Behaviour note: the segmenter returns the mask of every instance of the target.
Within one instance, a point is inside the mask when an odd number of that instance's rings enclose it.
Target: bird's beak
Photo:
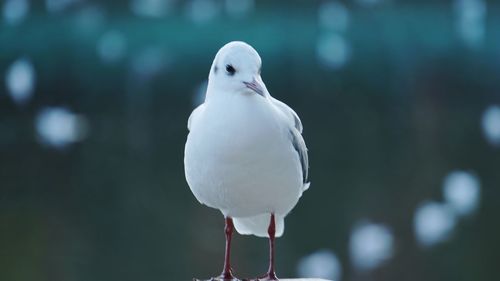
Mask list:
[[[253,82],[248,82],[244,81],[243,84],[245,84],[245,86],[261,96],[265,97],[264,96],[264,91],[262,86],[257,79],[254,78],[252,81]]]

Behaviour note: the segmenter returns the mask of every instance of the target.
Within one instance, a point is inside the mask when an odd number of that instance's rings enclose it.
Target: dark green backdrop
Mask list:
[[[343,269],[342,280],[437,280],[493,280],[498,276],[500,191],[500,151],[484,139],[480,120],[487,106],[500,103],[500,5],[495,1],[470,0],[487,5],[479,23],[486,32],[471,43],[460,35],[457,1],[384,1],[365,6],[366,1],[342,1],[348,12],[348,23],[326,26],[318,20],[318,11],[324,1],[256,1],[250,12],[236,17],[227,12],[223,1],[196,1],[216,10],[214,16],[198,21],[189,18],[191,1],[173,1],[164,15],[152,17],[132,11],[130,2],[83,1],[49,12],[45,2],[31,1],[27,17],[17,23],[2,22],[0,29],[0,77],[6,77],[10,65],[20,58],[28,58],[36,73],[32,99],[19,106],[9,95],[5,80],[0,88],[0,280],[92,280],[96,281],[181,280],[214,275],[221,270],[223,253],[223,218],[218,212],[198,204],[186,184],[183,171],[183,147],[187,132],[187,118],[199,98],[196,93],[207,76],[213,56],[224,43],[242,39],[255,47],[263,59],[262,77],[272,95],[292,106],[304,122],[304,136],[309,149],[311,187],[287,219],[285,235],[277,241],[277,266],[279,276],[295,276],[298,259],[320,249],[330,249],[338,255]],[[416,207],[426,200],[442,201],[442,179],[452,170],[471,170],[481,181],[481,204],[474,215],[459,222],[450,240],[429,248],[419,247],[413,231],[413,218]],[[372,272],[358,273],[350,262],[348,245],[350,234],[356,223],[366,219],[389,226],[394,236],[394,256]],[[35,124],[38,113],[45,107],[64,107],[86,119],[89,133],[82,140],[60,148],[40,144]],[[234,263],[241,276],[252,276],[265,272],[267,260],[267,242],[261,238],[236,236],[234,243]],[[318,44],[325,35],[343,39],[347,61],[336,69],[324,64],[317,55]],[[107,60],[100,55],[99,43],[110,30],[117,34],[107,48],[119,58]],[[211,12],[203,5],[201,14]]]

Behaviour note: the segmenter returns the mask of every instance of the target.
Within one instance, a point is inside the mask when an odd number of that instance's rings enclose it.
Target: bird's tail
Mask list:
[[[270,221],[270,214],[261,214],[253,217],[233,218],[234,225],[238,233],[245,235],[254,235],[260,237],[268,237],[268,229]],[[275,223],[276,229],[275,236],[278,237],[282,236],[284,229],[284,217],[275,214]]]

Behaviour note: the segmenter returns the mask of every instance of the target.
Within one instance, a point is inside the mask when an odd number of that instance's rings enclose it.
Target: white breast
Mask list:
[[[192,122],[185,149],[185,170],[188,183],[193,193],[200,202],[214,208],[220,209],[225,215],[236,217],[247,217],[271,212],[284,215],[290,211],[297,202],[303,188],[300,160],[292,144],[287,123],[269,100],[256,95],[237,95],[229,99],[208,101]]]

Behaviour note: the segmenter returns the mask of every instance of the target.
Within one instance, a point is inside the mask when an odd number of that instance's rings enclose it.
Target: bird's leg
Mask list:
[[[274,245],[276,228],[275,223],[275,215],[271,213],[270,221],[268,229],[269,241],[269,266],[267,274],[262,278],[258,280],[279,280],[276,276],[274,265]]]
[[[233,221],[231,217],[226,217],[225,222],[225,231],[226,243],[225,254],[224,267],[221,275],[220,278],[224,280],[231,280],[235,279],[232,273],[230,262],[231,243],[233,230],[234,228]]]

